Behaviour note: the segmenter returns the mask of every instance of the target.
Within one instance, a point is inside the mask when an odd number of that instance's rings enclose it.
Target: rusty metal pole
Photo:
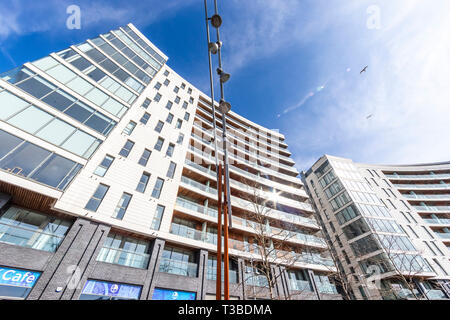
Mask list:
[[[222,213],[222,166],[220,165],[216,167],[218,180],[217,182],[218,202],[218,209],[217,211],[218,215],[217,238],[217,264],[216,285],[216,300],[221,300],[221,286],[222,278],[221,280],[222,270]]]
[[[224,179],[224,184],[225,184],[223,189],[224,193],[224,248],[224,300],[229,300],[229,265],[228,244],[228,216],[227,212],[228,208],[228,204],[227,183],[227,179]]]

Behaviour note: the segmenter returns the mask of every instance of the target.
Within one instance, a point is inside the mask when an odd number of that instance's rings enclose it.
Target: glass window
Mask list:
[[[164,179],[159,178],[158,177],[154,187],[152,194],[152,197],[159,199],[164,183]]]
[[[80,102],[77,102],[66,111],[65,113],[75,119],[82,123],[83,123],[94,113],[94,109],[91,108]]]
[[[71,224],[70,221],[63,220],[37,212],[13,206],[0,215],[0,242],[51,252],[55,252],[64,238]]]
[[[88,202],[85,207],[85,209],[96,212],[104,197],[109,189],[109,186],[103,184],[99,184],[99,185],[95,192],[91,198]]]
[[[112,217],[115,218],[119,219],[121,220],[125,214],[128,206],[131,200],[132,197],[133,196],[127,193],[123,193],[123,194],[117,205]]]
[[[145,99],[144,103],[142,105],[143,108],[147,109],[151,102],[151,100],[149,99]]]
[[[88,93],[84,95],[84,97],[93,103],[99,106],[102,106],[109,97],[109,96],[100,90],[96,88],[95,88]]]
[[[161,94],[157,93],[154,98],[154,102],[155,101],[159,102],[160,101],[162,97]]]
[[[170,80],[166,79],[164,82],[164,85],[167,86],[170,84]]]
[[[174,104],[170,101],[168,101],[166,105],[166,109],[171,110],[171,109],[173,105]]]
[[[3,159],[0,163],[1,169],[8,171],[12,173],[24,176],[28,176],[34,169],[46,159],[50,156],[50,152],[42,148],[28,142],[26,142],[22,144],[21,143],[20,147]]]
[[[187,111],[184,116],[184,120],[189,121],[190,115]]]
[[[129,135],[132,133],[136,126],[136,123],[134,121],[130,121],[126,127],[124,128],[123,133]]]
[[[150,118],[150,114],[146,112],[145,112],[140,120],[140,122],[144,124],[144,125],[147,124],[147,123]]]
[[[171,162],[169,166],[168,172],[167,173],[167,177],[169,178],[173,178],[175,173],[176,167],[176,163],[172,162]]]
[[[85,96],[88,92],[94,88],[90,83],[78,77],[74,79],[66,84],[67,88],[68,87],[79,94],[83,96]]]
[[[67,186],[70,181],[66,181],[69,174],[75,175],[78,171],[80,169],[80,165],[75,162],[55,154],[51,154],[53,155],[45,161],[31,176],[30,178],[37,181],[55,188],[62,190]],[[75,168],[76,172],[72,172]]]
[[[49,113],[45,112],[34,106],[31,106],[8,120],[8,123],[21,129],[32,134],[33,134],[39,129],[49,122],[54,116],[50,115]]]
[[[73,104],[76,100],[75,98],[58,89],[42,99],[42,101],[55,108],[58,110],[63,111]]]
[[[185,109],[187,109],[188,105],[189,104],[185,101],[184,100],[182,108]]]
[[[154,149],[158,151],[161,151],[162,147],[164,143],[164,139],[160,137],[159,137],[155,145]]]
[[[154,87],[155,89],[159,90],[161,87],[161,83],[159,82],[157,82]]]
[[[47,125],[38,132],[36,136],[56,145],[60,145],[62,143],[72,134],[73,134],[76,129],[72,126],[65,122],[55,118]]]
[[[105,157],[96,169],[95,168],[94,174],[95,174],[102,177],[104,176],[113,162],[114,161],[114,157],[107,155]]]
[[[172,113],[169,113],[166,120],[167,123],[171,124],[173,120],[174,116]]]
[[[78,130],[62,145],[62,147],[82,157],[89,158],[98,146],[100,142],[96,140],[96,138],[82,131]]]
[[[175,145],[171,143],[170,143],[166,152],[166,156],[172,157],[175,147]]]
[[[146,189],[148,182],[150,178],[150,174],[145,172],[142,175],[140,180],[136,189],[136,191],[144,193]]]
[[[182,125],[182,123],[183,123],[181,119],[178,119],[176,124],[176,128],[179,129],[181,129]]]
[[[161,223],[165,208],[165,207],[161,205],[157,205],[156,211],[152,221],[151,229],[155,230],[159,230],[160,228]]]
[[[0,106],[1,104],[0,113],[0,119],[4,120],[15,114],[31,104],[12,94],[7,91],[4,91],[0,93]]]
[[[60,63],[50,56],[48,56],[32,63],[33,65],[42,70],[45,71],[54,67],[58,65]]]
[[[178,104],[179,104],[181,99],[178,95],[175,99],[175,103]]]
[[[102,281],[92,280],[88,280],[85,285],[79,298],[79,300],[138,300],[141,294],[142,287],[140,286],[124,284],[114,283]]]
[[[161,121],[158,121],[158,122],[154,130],[157,132],[161,132],[164,125],[165,124]]]
[[[2,130],[0,130],[0,159],[1,159],[15,148],[21,143],[25,140],[23,140]]]
[[[119,153],[122,156],[127,157],[131,151],[134,145],[134,142],[127,140],[127,141],[124,146]]]
[[[46,95],[55,89],[57,88],[51,84],[43,79],[42,79],[38,77],[34,77],[36,78],[31,78],[19,84],[17,84],[17,87],[29,93],[33,96],[39,99]]]
[[[177,93],[179,92],[179,87],[177,86],[174,87],[174,92]]]
[[[180,133],[178,137],[177,142],[178,144],[182,144],[184,139],[184,134],[182,133]]]
[[[151,151],[147,149],[145,149],[138,163],[143,166],[146,166],[150,157],[151,153]]]
[[[77,76],[76,74],[66,67],[60,64],[58,64],[58,65],[47,71],[46,73],[51,76],[58,81],[64,84],[71,80],[78,77]]]

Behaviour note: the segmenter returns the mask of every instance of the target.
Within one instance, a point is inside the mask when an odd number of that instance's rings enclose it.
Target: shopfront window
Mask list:
[[[24,299],[28,296],[41,274],[40,272],[9,268],[0,266],[0,299]]]
[[[138,300],[140,296],[142,288],[141,286],[108,282],[102,281],[92,280],[88,280],[83,288],[82,293],[79,298],[79,300]]]

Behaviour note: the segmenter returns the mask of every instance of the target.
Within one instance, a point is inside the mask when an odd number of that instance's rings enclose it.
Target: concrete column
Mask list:
[[[28,297],[29,300],[65,300],[78,299],[78,296],[81,291],[84,284],[95,266],[97,257],[110,229],[110,226],[99,224],[80,218],[78,218],[73,225],[67,234],[61,245],[53,256],[48,262],[40,278]]]
[[[164,240],[158,238],[153,241],[149,263],[145,280],[141,295],[141,300],[151,300],[155,286],[158,274],[159,266],[164,248],[165,242]]]
[[[285,267],[281,266],[272,266],[271,269],[272,274],[275,280],[274,283],[274,287],[275,293],[278,297],[278,298],[282,300],[286,300],[289,298],[289,294],[288,285],[286,279],[286,271]]]
[[[206,280],[207,273],[208,251],[203,249],[199,251],[198,264],[198,280],[199,278],[198,285],[197,296],[197,300],[204,300],[206,297],[206,284],[207,278]]]
[[[319,301],[320,299],[321,301],[321,297],[317,286],[314,278],[314,274],[313,271],[308,269],[307,271],[307,275],[309,279],[308,279],[311,284],[312,287]]]

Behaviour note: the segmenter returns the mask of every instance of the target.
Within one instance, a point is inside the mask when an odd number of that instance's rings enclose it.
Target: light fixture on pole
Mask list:
[[[211,19],[211,23],[213,27],[218,28],[222,25],[222,19],[220,15],[216,14],[215,14],[209,19]]]
[[[223,83],[227,82],[230,79],[231,75],[225,72],[220,68],[219,69],[218,67],[217,72],[220,77],[220,82]]]
[[[208,45],[208,47],[209,51],[213,54],[217,54],[219,48],[218,44],[214,42],[210,42]]]
[[[228,114],[231,109],[231,104],[227,102],[222,99],[219,104],[219,110],[224,114]]]

